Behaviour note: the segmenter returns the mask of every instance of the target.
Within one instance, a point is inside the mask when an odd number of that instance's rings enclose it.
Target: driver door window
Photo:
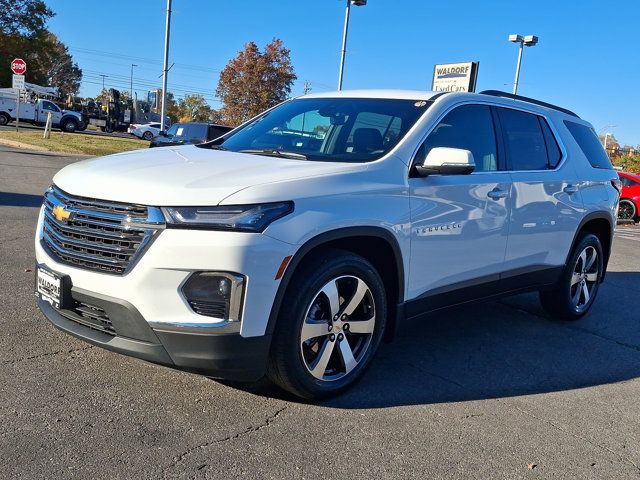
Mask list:
[[[469,150],[473,155],[476,166],[474,172],[480,172],[495,171],[499,170],[495,131],[490,107],[485,105],[464,105],[454,109],[445,116],[431,132],[422,146],[419,153],[419,159],[424,160],[432,148],[439,147],[447,147]]]

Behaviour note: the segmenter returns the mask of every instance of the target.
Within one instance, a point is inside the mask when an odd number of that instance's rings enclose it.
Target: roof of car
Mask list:
[[[535,99],[511,94],[495,90],[489,90],[481,92],[457,92],[435,91],[403,90],[371,89],[364,89],[360,90],[350,90],[334,91],[315,93],[304,96],[303,98],[364,98],[387,99],[418,100],[434,100],[439,97],[454,98],[459,98],[466,95],[487,100],[487,97],[491,97],[491,101],[505,105],[511,105],[520,103],[521,106],[527,105],[536,109],[554,110],[579,119],[579,116],[571,111],[561,107]]]
[[[408,90],[374,89],[363,89],[361,90],[350,90],[334,91],[314,93],[304,96],[304,98],[334,98],[338,97],[349,98],[369,98],[392,99],[429,100],[443,92]]]

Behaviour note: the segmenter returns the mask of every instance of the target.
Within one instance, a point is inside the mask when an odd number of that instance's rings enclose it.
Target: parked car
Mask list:
[[[146,124],[137,125],[134,129],[132,129],[130,133],[136,136],[145,140],[151,141],[155,136],[159,135],[161,128],[161,123],[150,123]]]
[[[622,190],[618,213],[618,218],[625,220],[629,220],[640,221],[640,176],[635,174],[624,172],[618,172],[618,174],[622,183]]]
[[[185,123],[177,123],[171,126],[164,135],[161,131],[156,137],[151,140],[150,147],[155,147],[177,145],[197,144],[213,140],[232,130],[233,128],[221,125],[191,122]]]
[[[56,327],[88,342],[110,350],[182,370],[238,381],[255,381],[265,376],[295,395],[313,400],[342,392],[364,374],[383,338],[391,339],[399,321],[418,318],[445,307],[527,291],[538,291],[542,305],[555,319],[578,320],[592,308],[608,265],[621,184],[591,125],[569,110],[528,98],[492,91],[478,93],[365,90],[321,93],[286,101],[215,141],[175,149],[129,152],[72,164],[57,173],[45,195],[35,238],[38,307]]]

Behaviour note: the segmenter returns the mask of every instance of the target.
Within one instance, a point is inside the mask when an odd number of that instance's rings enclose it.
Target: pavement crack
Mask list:
[[[220,438],[193,446],[180,454],[176,456],[174,456],[172,464],[164,468],[162,472],[164,475],[169,470],[176,467],[184,462],[187,457],[188,457],[196,451],[205,449],[209,447],[231,441],[247,435],[249,435],[269,427],[288,407],[284,406],[266,418],[263,422],[258,425],[251,425],[239,432]]]
[[[10,364],[14,364],[35,359],[63,354],[71,354],[87,350],[94,348],[93,344],[79,348],[71,349],[65,349],[59,350],[52,352],[48,352],[36,355],[5,361],[2,362],[3,365]]]

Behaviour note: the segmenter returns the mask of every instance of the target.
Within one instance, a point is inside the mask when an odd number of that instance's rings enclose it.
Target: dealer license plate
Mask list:
[[[60,302],[62,294],[62,277],[51,271],[38,265],[36,275],[36,292],[43,300],[48,302],[55,308],[60,309]]]

